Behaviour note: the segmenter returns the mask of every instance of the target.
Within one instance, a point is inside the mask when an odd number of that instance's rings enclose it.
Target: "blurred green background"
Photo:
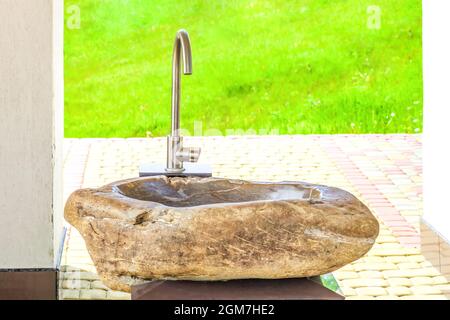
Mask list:
[[[159,1],[143,0],[65,0],[65,137],[135,137],[168,135],[170,129],[171,59],[174,38],[177,30],[183,28],[189,32],[193,50],[193,76],[182,76],[181,126],[192,132],[195,121],[201,121],[203,131],[213,128],[224,134],[230,129],[252,130],[257,133],[300,134],[369,133],[416,133],[422,130],[421,0],[415,0],[248,0],[226,0],[218,1],[196,0]],[[73,6],[80,9],[80,28],[67,27],[73,17]],[[381,14],[376,25],[377,9]]]

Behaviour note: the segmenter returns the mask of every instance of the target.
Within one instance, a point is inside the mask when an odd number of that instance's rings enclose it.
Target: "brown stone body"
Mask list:
[[[379,224],[366,206],[348,192],[335,188],[299,182],[261,183],[215,178],[170,178],[159,176],[132,179],[116,182],[97,189],[81,189],[73,193],[65,205],[65,219],[79,230],[86,242],[87,248],[104,283],[114,290],[131,291],[129,286],[153,279],[218,280],[254,278],[266,279],[315,276],[333,271],[361,257],[372,247],[378,234]]]

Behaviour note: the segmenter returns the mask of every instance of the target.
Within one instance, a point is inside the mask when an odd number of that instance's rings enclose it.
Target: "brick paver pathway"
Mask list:
[[[197,137],[186,137],[185,145],[202,146],[201,162],[210,163],[213,167],[215,176],[253,180],[270,181],[297,180],[340,187],[353,193],[370,207],[379,220],[381,229],[377,242],[367,255],[333,273],[347,299],[445,299],[450,290],[450,283],[420,254],[419,221],[422,210],[422,178],[421,135],[298,135],[293,136]],[[118,180],[138,176],[138,165],[143,162],[165,162],[166,138],[151,138],[147,139],[65,139],[65,198],[75,189],[82,187],[96,187]],[[74,228],[68,227],[62,263],[60,298],[65,299],[130,299],[129,294],[109,290],[99,280],[82,238]]]

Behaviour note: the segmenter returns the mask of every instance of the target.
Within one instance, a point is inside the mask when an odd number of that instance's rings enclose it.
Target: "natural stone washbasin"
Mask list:
[[[65,209],[65,219],[79,230],[86,242],[87,248],[104,283],[112,289],[130,291],[130,286],[154,279],[219,280],[254,278],[270,279],[315,276],[333,271],[363,256],[372,246],[378,234],[379,224],[366,206],[349,193],[340,189],[300,182],[260,183],[217,178],[189,178],[157,176],[118,181],[98,189],[81,189],[73,193],[68,200]]]

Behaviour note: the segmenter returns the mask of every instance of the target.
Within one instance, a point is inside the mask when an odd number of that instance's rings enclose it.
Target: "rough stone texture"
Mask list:
[[[379,228],[378,223],[367,207],[349,193],[340,189],[299,182],[269,183],[256,183],[216,178],[181,178],[147,177],[121,181],[96,189],[81,189],[73,193],[67,201],[65,212],[65,219],[78,229],[86,242],[88,250],[104,283],[114,290],[130,291],[130,286],[151,279],[225,280],[247,278],[280,278],[314,276],[333,271],[363,256],[372,246],[378,234]]]

